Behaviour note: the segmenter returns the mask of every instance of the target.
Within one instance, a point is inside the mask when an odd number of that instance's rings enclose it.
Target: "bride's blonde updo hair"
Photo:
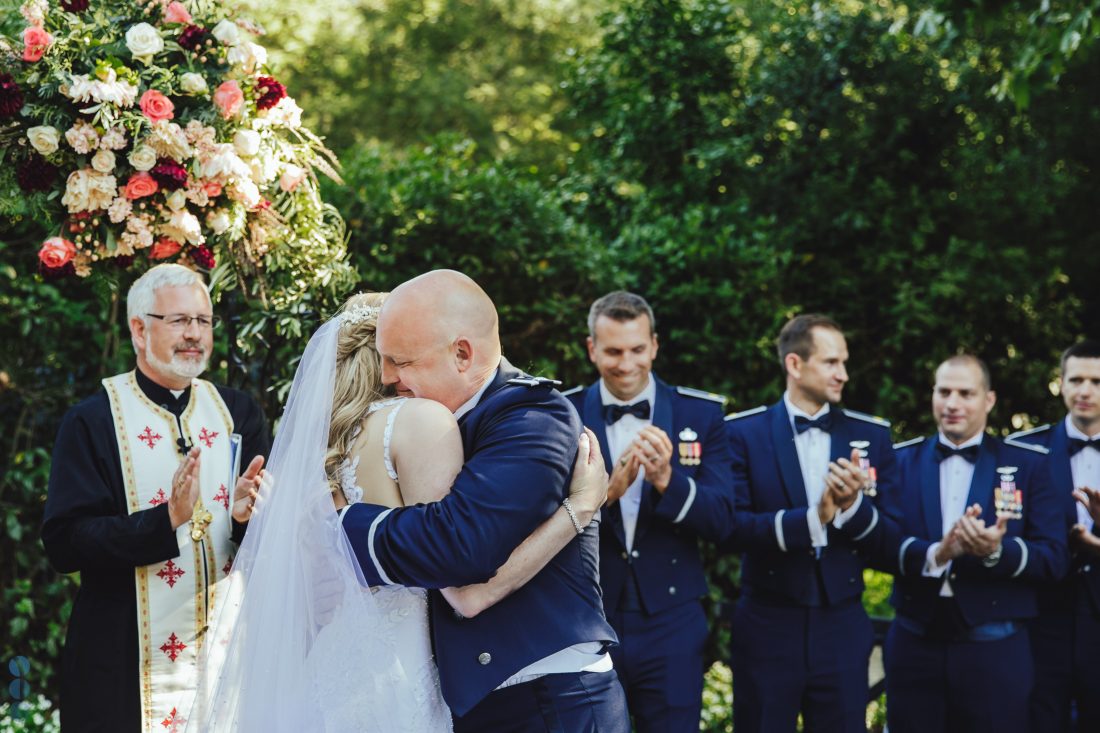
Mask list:
[[[357,427],[371,404],[383,397],[381,360],[376,348],[376,330],[378,314],[387,293],[361,293],[350,297],[333,318],[341,321],[338,339],[329,440],[325,463],[325,470],[333,493],[340,488],[340,468],[353,442]]]

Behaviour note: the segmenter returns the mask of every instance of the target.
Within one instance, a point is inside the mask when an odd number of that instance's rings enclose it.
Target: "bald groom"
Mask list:
[[[344,516],[344,526],[369,585],[395,584],[436,589],[485,582],[508,558],[512,551],[565,500],[582,427],[576,412],[548,380],[536,379],[513,368],[501,354],[496,307],[484,291],[469,277],[451,270],[428,272],[395,288],[385,302],[378,320],[377,347],[383,362],[383,381],[402,395],[432,399],[452,409],[459,423],[466,461],[448,496],[436,503],[395,509],[355,503]],[[433,638],[443,694],[452,711],[456,731],[628,731],[625,698],[605,648],[617,640],[603,614],[598,577],[598,523],[582,518],[577,527],[587,526],[526,585],[474,618],[460,618],[433,592],[431,601]]]

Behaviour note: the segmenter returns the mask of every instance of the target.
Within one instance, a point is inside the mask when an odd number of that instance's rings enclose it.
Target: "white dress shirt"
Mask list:
[[[629,401],[620,400],[614,396],[606,386],[602,378],[599,382],[602,405],[630,405],[642,400],[648,400],[650,405],[650,417],[643,420],[631,414],[624,415],[616,422],[606,426],[606,431],[609,453],[613,465],[626,453],[643,428],[652,424],[652,416],[655,405],[656,388],[654,379],[649,378],[646,385],[641,392]],[[622,517],[627,550],[632,549],[642,495],[642,487],[645,477],[645,470],[643,466],[636,477],[619,500],[619,504]]]
[[[967,507],[967,501],[975,470],[975,464],[958,455],[953,455],[942,460],[939,465],[939,476],[942,536],[946,536],[956,522],[964,513]],[[934,542],[928,549],[923,575],[930,577],[945,577],[939,596],[950,597],[954,595],[949,579],[945,574],[952,564],[937,565],[934,558],[940,546],[941,542]],[[981,444],[984,434],[980,431],[977,435],[957,446],[948,440],[940,433],[938,437],[939,442],[952,448],[960,449]]]
[[[1100,443],[1096,443],[1096,448],[1086,447],[1069,458],[1073,484],[1075,488],[1087,487],[1100,490]],[[1093,527],[1093,520],[1086,507],[1077,502],[1076,507],[1078,522],[1091,531]],[[1067,415],[1065,419],[1067,437],[1090,441],[1090,437],[1086,435],[1073,424],[1071,418]],[[1097,439],[1096,435],[1091,439]]]
[[[800,416],[810,419],[816,419],[828,413],[831,408],[827,403],[813,415],[808,414],[793,404],[788,392],[784,392],[783,399],[788,414],[808,503],[807,520],[812,546],[816,548],[829,545],[827,533],[820,520],[817,509],[825,490],[825,483],[829,470],[831,447],[831,438],[830,434],[815,427],[800,433],[795,430],[795,417]],[[848,509],[836,513],[832,524],[839,529],[856,512],[862,500],[862,491]]]

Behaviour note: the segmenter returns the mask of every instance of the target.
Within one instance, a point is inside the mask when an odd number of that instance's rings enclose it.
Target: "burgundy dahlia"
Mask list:
[[[151,169],[150,173],[162,189],[173,191],[181,188],[185,186],[188,178],[187,170],[181,165],[175,161],[163,158],[158,160],[158,164]]]
[[[89,0],[61,0],[61,6],[65,11],[75,13],[81,13],[87,10],[89,6]]]
[[[5,73],[0,74],[0,119],[17,116],[24,103],[24,99],[23,94],[18,84],[14,79],[11,74]]]
[[[211,37],[210,33],[203,27],[195,25],[189,25],[183,29],[178,39],[178,44],[182,47],[193,52],[197,52],[207,39]]]
[[[16,170],[16,176],[19,186],[28,193],[49,191],[56,177],[57,168],[38,155],[33,155],[19,165]]]
[[[204,269],[208,270],[212,270],[216,264],[214,256],[210,248],[205,245],[199,245],[190,249],[188,253],[195,264]]]
[[[75,267],[72,260],[59,267],[53,268],[48,267],[39,261],[38,271],[45,281],[54,281],[75,275]]]
[[[257,92],[261,95],[256,99],[256,106],[258,110],[264,110],[269,109],[277,105],[286,95],[286,87],[272,77],[268,76],[262,76],[257,80],[256,87]]]
[[[130,267],[134,260],[134,255],[119,255],[111,259],[111,263],[118,269],[126,269]]]

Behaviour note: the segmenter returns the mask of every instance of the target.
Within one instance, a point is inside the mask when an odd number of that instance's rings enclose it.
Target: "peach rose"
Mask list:
[[[165,259],[174,255],[179,252],[182,247],[180,243],[167,237],[162,237],[154,243],[149,252],[150,259],[157,260]]]
[[[163,120],[170,120],[174,118],[174,105],[168,97],[156,90],[150,89],[145,92],[140,99],[139,103],[143,114],[154,124]]]
[[[217,89],[213,96],[213,101],[220,111],[225,119],[229,119],[237,115],[242,109],[244,102],[244,95],[237,81],[231,80],[222,83]]]
[[[143,172],[139,172],[131,176],[124,189],[124,195],[130,201],[155,194],[159,187],[156,181],[149,173]]]
[[[23,60],[29,62],[36,62],[41,59],[47,49],[53,42],[53,37],[46,31],[40,27],[34,26],[28,26],[23,33],[24,51],[23,56]]]
[[[190,24],[193,18],[182,3],[174,0],[166,6],[164,20],[169,23]]]
[[[306,171],[297,165],[288,163],[284,169],[279,181],[280,188],[285,192],[293,192],[306,176]]]
[[[41,263],[47,268],[55,269],[63,266],[72,260],[76,253],[75,245],[70,241],[58,236],[47,239],[43,243],[38,256]]]
[[[203,189],[209,198],[215,198],[221,195],[223,188],[221,183],[210,181],[203,184]]]

